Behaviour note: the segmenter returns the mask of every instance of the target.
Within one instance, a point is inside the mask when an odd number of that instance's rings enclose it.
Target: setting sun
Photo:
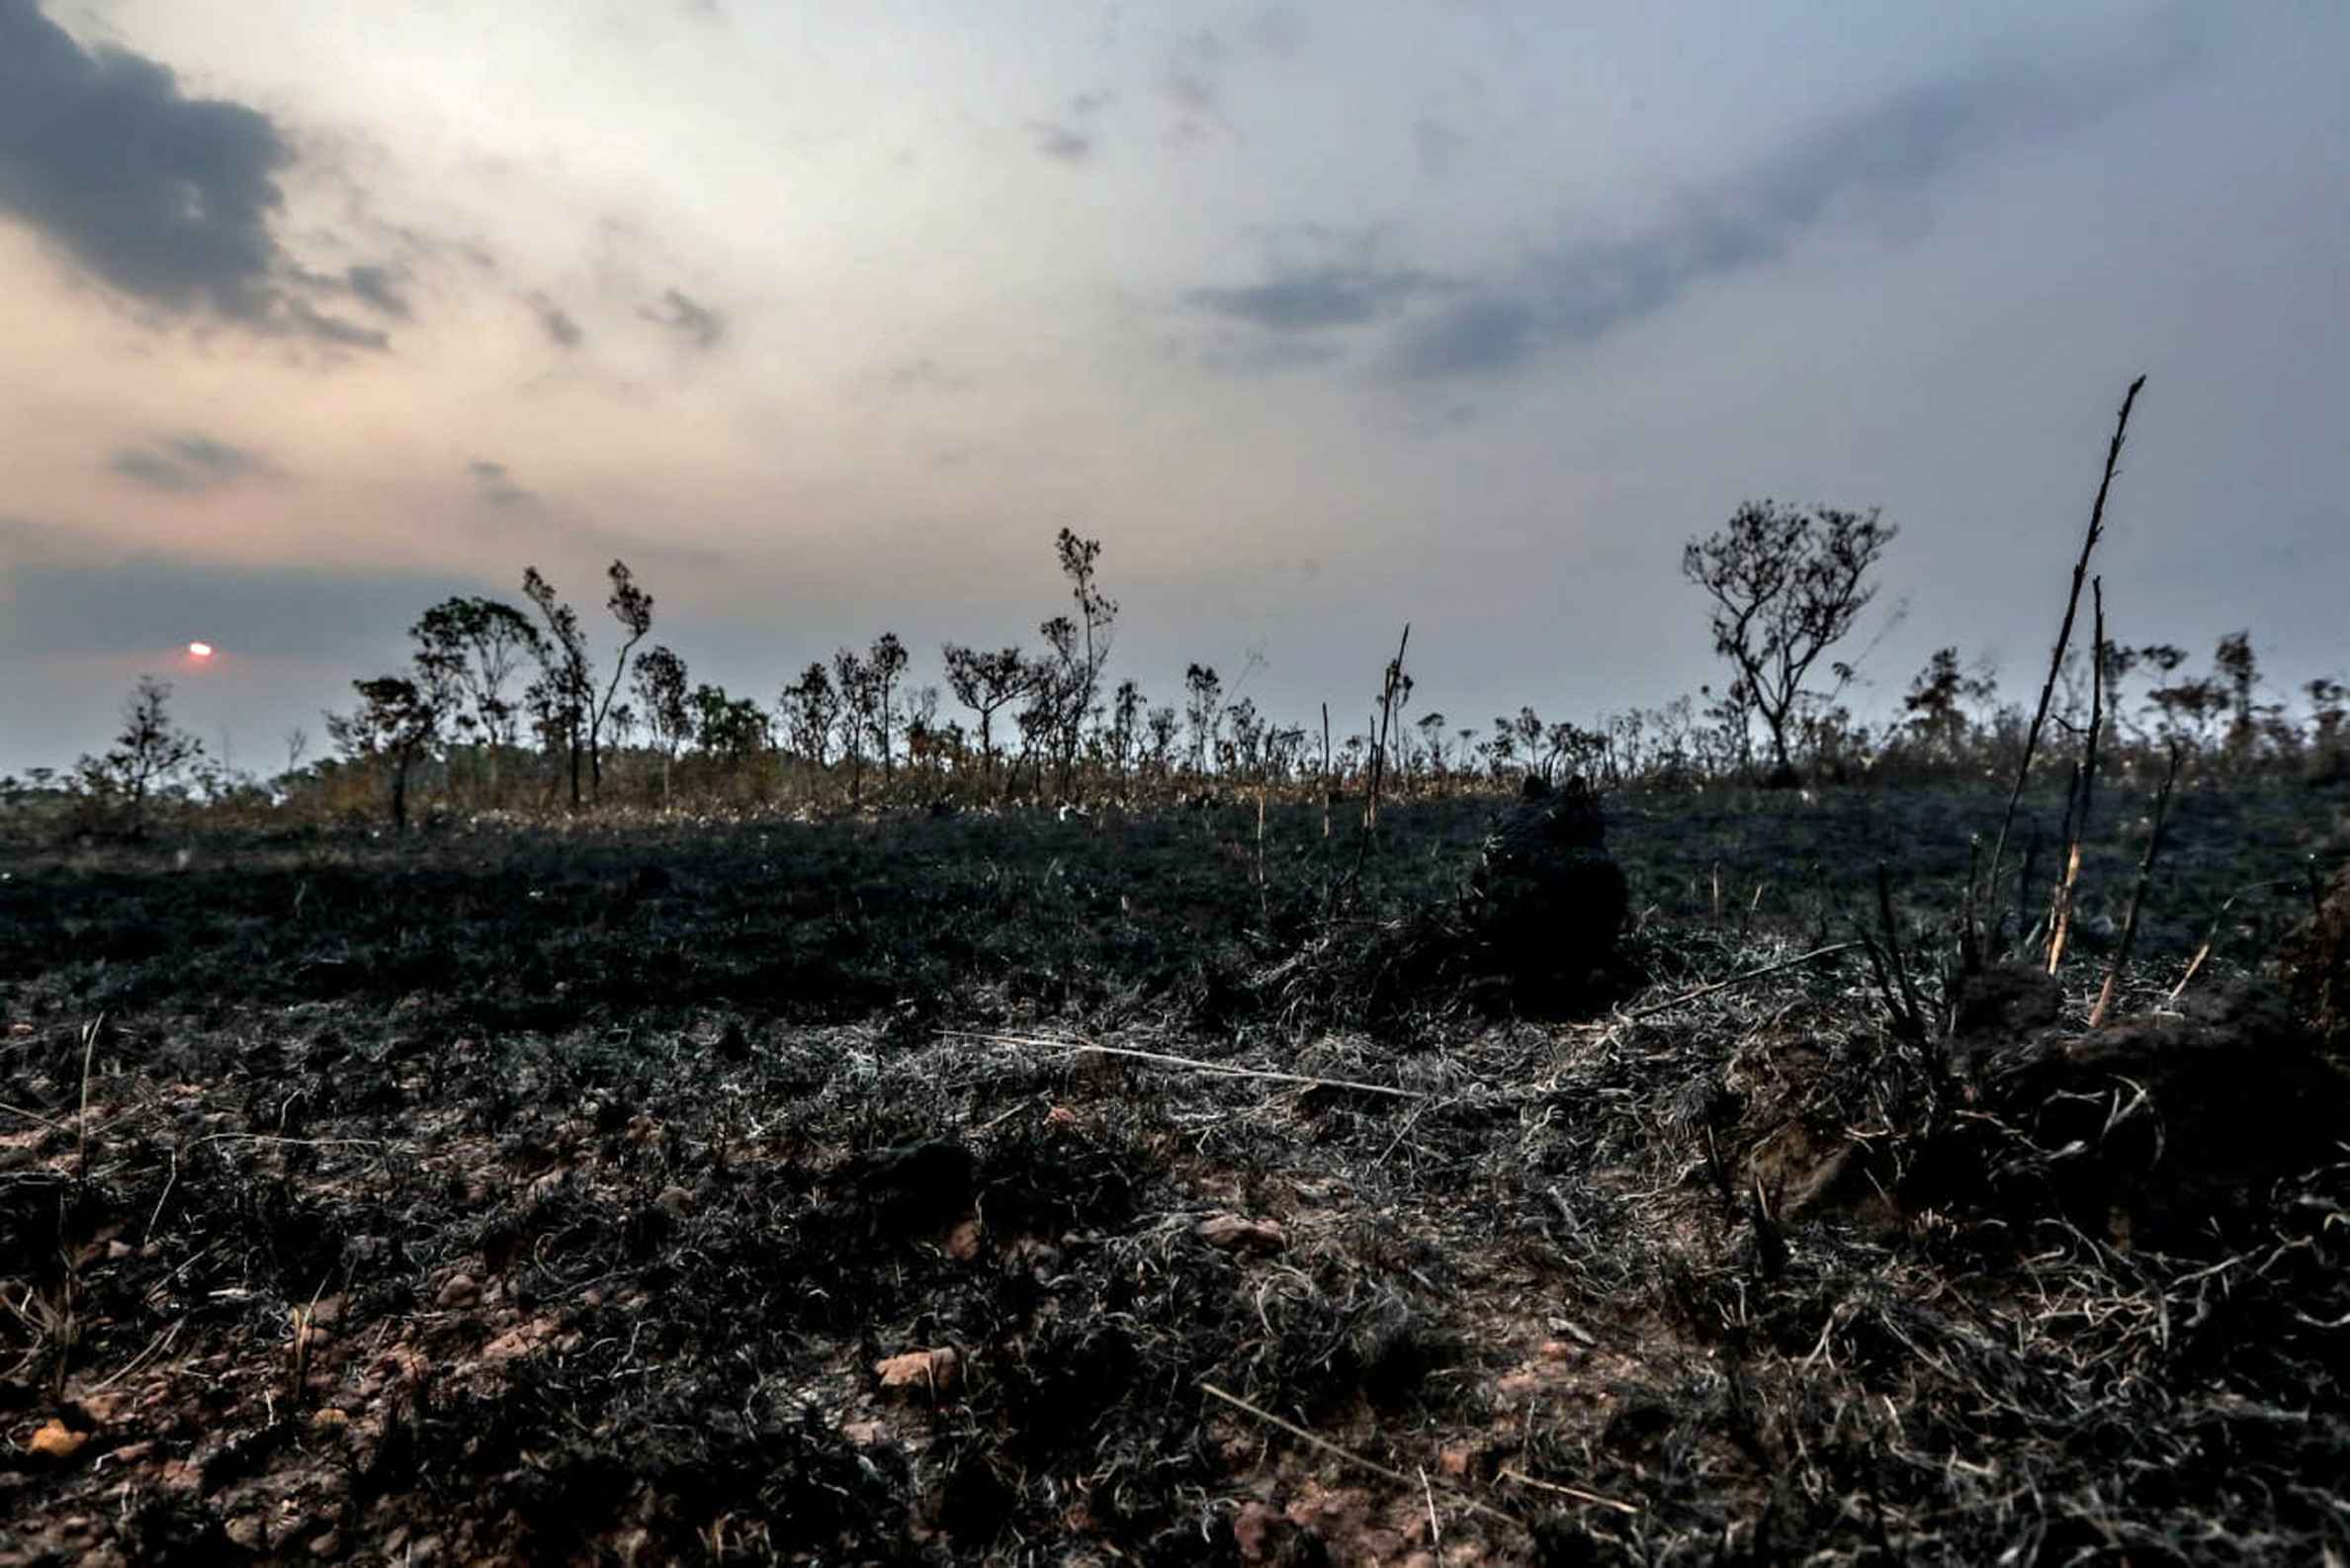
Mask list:
[[[193,659],[200,661],[211,659],[215,653],[215,649],[211,644],[201,641],[192,641],[187,646],[187,653]]]

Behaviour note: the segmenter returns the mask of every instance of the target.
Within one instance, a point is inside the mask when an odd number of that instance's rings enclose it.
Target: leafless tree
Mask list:
[[[390,814],[395,830],[405,830],[408,819],[408,786],[413,765],[429,753],[456,699],[453,666],[445,660],[419,664],[411,674],[384,676],[352,682],[361,702],[351,714],[326,716],[327,734],[349,757],[385,759],[390,769]]]
[[[1791,721],[1805,696],[1804,682],[1826,651],[1849,634],[1876,591],[1866,579],[1898,531],[1873,509],[1866,514],[1823,507],[1797,509],[1767,500],[1742,504],[1724,529],[1685,547],[1682,572],[1713,600],[1711,627],[1715,651],[1737,669],[1730,696],[1762,720],[1770,738],[1775,765],[1783,774],[1792,769],[1787,739]],[[1839,677],[1850,679],[1851,665],[1838,664]]]
[[[688,671],[684,659],[665,646],[656,646],[636,656],[632,687],[642,706],[644,722],[662,760],[661,784],[663,805],[669,804],[673,761],[681,744],[694,734],[695,716],[689,702]]]
[[[1038,675],[1017,646],[987,652],[949,643],[943,650],[946,678],[955,698],[977,716],[983,779],[993,779],[995,768],[994,723],[997,713],[1027,695]]]
[[[121,804],[124,828],[134,837],[144,830],[147,808],[157,790],[174,782],[202,758],[204,749],[199,739],[179,728],[169,716],[170,683],[151,676],[141,676],[122,709],[123,726],[112,748],[101,757],[83,756],[76,769],[77,785],[91,797]]]

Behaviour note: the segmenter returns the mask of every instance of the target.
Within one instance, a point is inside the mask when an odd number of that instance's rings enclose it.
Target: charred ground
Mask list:
[[[1629,873],[1634,923],[1596,1018],[1529,1017],[1456,942],[1491,801],[1391,805],[1369,855],[1317,809],[760,824],[445,828],[413,834],[199,835],[133,847],[15,845],[0,884],[1,1559],[552,1558],[1249,1562],[1822,1560],[2308,1557],[2349,1542],[2350,1403],[2341,1388],[2350,1194],[2339,1068],[2302,1023],[2310,959],[2276,998],[2235,985],[2308,915],[2307,880],[2350,846],[2340,796],[2267,786],[2186,796],[2117,1029],[2079,1022],[2144,828],[2111,824],[2058,1016],[1903,1040],[1858,948],[1667,1005],[1692,990],[1875,929],[1875,862],[1891,864],[1906,950],[1935,995],[1987,795],[1929,791],[1611,800],[1610,842]],[[2163,997],[2231,895],[2215,960],[2175,1005]]]

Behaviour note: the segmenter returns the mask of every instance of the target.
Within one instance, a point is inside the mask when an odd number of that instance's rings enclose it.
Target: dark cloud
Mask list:
[[[1414,323],[1396,346],[1395,367],[1409,377],[1435,377],[1511,367],[1531,356],[1545,340],[1545,324],[1529,302],[1507,294],[1478,295],[1444,306],[1431,316]]]
[[[237,655],[343,661],[371,630],[394,638],[424,609],[450,594],[481,592],[481,585],[457,576],[393,569],[375,571],[274,567],[146,554],[116,560],[56,559],[21,563],[0,573],[0,653],[11,656],[99,655],[145,652],[193,636],[207,636]]]
[[[277,176],[295,157],[289,142],[269,116],[239,104],[185,96],[169,67],[120,48],[85,49],[31,0],[0,0],[0,212],[33,229],[87,274],[130,299],[184,315],[207,311],[239,324],[302,333],[343,346],[382,347],[384,339],[303,305],[287,293],[296,281],[272,229],[284,204]]]
[[[1417,158],[1423,173],[1432,178],[1439,179],[1451,172],[1467,139],[1461,131],[1441,120],[1425,116],[1415,121],[1413,130]]]
[[[2151,40],[2134,39],[2122,50],[2068,63],[2041,58],[1990,63],[1947,80],[1921,85],[1822,127],[1751,166],[1743,175],[1687,199],[1661,220],[1624,236],[1574,240],[1404,326],[1392,349],[1391,368],[1405,378],[1421,378],[1506,371],[1550,347],[1588,344],[1664,311],[1694,288],[1780,260],[1804,236],[1871,203],[1914,199],[1964,168],[2007,147],[2070,131],[2171,78],[2194,53],[2191,38],[2160,28]]]
[[[1208,370],[1249,374],[1262,374],[1318,367],[1333,363],[1345,356],[1345,345],[1328,337],[1292,334],[1280,336],[1261,335],[1228,338],[1209,343],[1197,351],[1198,362]]]
[[[956,392],[969,390],[973,384],[969,377],[949,371],[934,358],[924,356],[897,363],[886,374],[885,381],[892,392],[911,392],[919,391]]]
[[[1114,95],[1106,90],[1078,93],[1069,100],[1066,114],[1058,119],[1030,121],[1027,126],[1040,155],[1073,165],[1088,161],[1096,144],[1096,134],[1085,125],[1095,120],[1114,102]]]
[[[1258,285],[1203,288],[1186,297],[1187,303],[1232,319],[1271,331],[1292,332],[1360,325],[1391,314],[1418,296],[1446,287],[1441,280],[1411,271],[1383,271],[1354,265],[1325,265],[1288,271]]]
[[[405,277],[398,270],[381,265],[366,264],[349,267],[346,277],[347,286],[353,294],[384,314],[401,320],[411,318],[411,308],[400,289]]]
[[[218,488],[266,472],[267,465],[253,452],[199,434],[189,434],[117,450],[108,461],[110,471],[151,489],[174,493],[189,493]]]
[[[535,292],[526,298],[548,337],[558,346],[566,350],[578,347],[584,339],[583,331],[572,317],[544,294]]]
[[[706,350],[715,346],[726,334],[726,321],[720,313],[700,304],[673,287],[665,292],[658,307],[647,306],[639,312],[644,318],[676,329],[692,339],[697,347]]]
[[[1201,30],[1181,38],[1164,59],[1161,82],[1162,90],[1181,109],[1193,115],[1213,116],[1219,113],[1222,93],[1221,73],[1234,54],[1230,45],[1214,31]]]
[[[501,510],[528,506],[536,500],[536,494],[515,482],[506,464],[478,458],[469,465],[469,472],[476,481],[482,499]]]
[[[1247,25],[1246,35],[1253,44],[1266,54],[1283,58],[1296,55],[1307,43],[1308,29],[1304,13],[1296,7],[1280,4],[1265,4],[1258,9]]]
[[[1082,131],[1057,124],[1038,122],[1030,126],[1039,152],[1046,157],[1072,164],[1082,163],[1089,157],[1094,144],[1091,136]]]

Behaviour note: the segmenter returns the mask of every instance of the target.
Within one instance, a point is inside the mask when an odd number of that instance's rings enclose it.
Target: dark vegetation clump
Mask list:
[[[1505,810],[1482,849],[1467,899],[1467,928],[1485,964],[1498,971],[1518,997],[1538,1001],[1604,999],[1610,985],[1610,969],[1628,911],[1628,886],[1621,866],[1607,850],[1604,812],[1597,796],[1580,776],[1556,789],[1538,775],[1527,776],[1521,801]]]

